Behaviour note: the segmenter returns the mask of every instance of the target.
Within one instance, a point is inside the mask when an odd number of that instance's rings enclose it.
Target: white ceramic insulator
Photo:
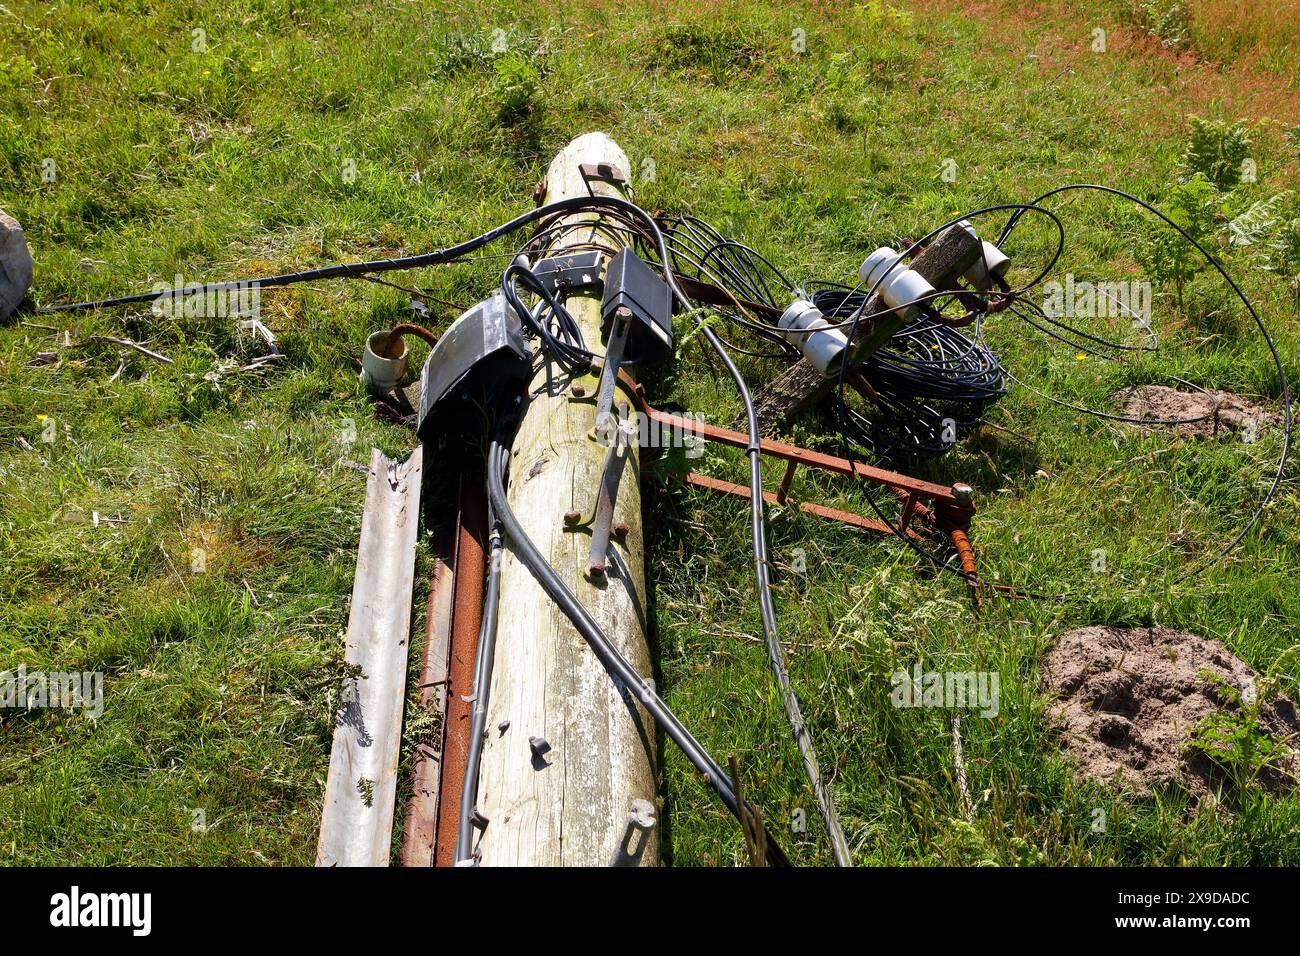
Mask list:
[[[982,241],[983,255],[964,274],[964,278],[973,288],[984,291],[992,287],[995,277],[1001,279],[1009,268],[1011,259],[996,246],[988,241]],[[964,220],[959,224],[974,237],[979,238],[970,220]]]
[[[875,286],[880,281],[877,291],[888,305],[902,318],[908,319],[914,316],[920,308],[932,302],[936,291],[928,281],[914,270],[900,264],[901,254],[888,247],[879,247],[863,262],[858,271],[861,281],[869,288]]]
[[[787,341],[799,348],[807,360],[825,376],[837,371],[842,355],[848,344],[847,336],[839,329],[831,327],[822,314],[810,301],[799,299],[789,306],[777,322]]]

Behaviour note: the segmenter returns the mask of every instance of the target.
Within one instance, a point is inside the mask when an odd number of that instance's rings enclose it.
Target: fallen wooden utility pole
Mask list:
[[[824,376],[807,359],[801,359],[759,393],[754,402],[762,433],[767,436],[814,406],[835,389],[837,376]],[[981,254],[981,243],[970,231],[954,225],[943,232],[908,265],[938,290],[948,290],[954,281],[974,264]],[[850,369],[884,344],[906,321],[885,304],[877,293],[866,304],[853,335]]]
[[[655,816],[655,725],[642,708],[616,684],[567,618],[548,600],[526,567],[507,551],[502,567],[498,634],[478,792],[479,821],[474,843],[481,865],[655,865],[659,858]],[[611,546],[606,577],[597,583],[585,578],[590,535],[565,528],[566,511],[590,513],[608,449],[594,439],[596,374],[570,379],[544,354],[537,355],[528,405],[513,443],[508,500],[527,533],[633,666],[643,675],[651,674],[648,648],[638,454],[632,447],[613,514],[619,540]],[[603,133],[590,133],[574,140],[553,159],[546,178],[545,202],[594,194],[623,197],[630,169],[625,153]],[[614,251],[625,243],[620,235],[593,222],[593,213],[569,215],[548,251],[551,256],[597,245]],[[602,352],[599,288],[573,293],[565,302],[591,351]]]

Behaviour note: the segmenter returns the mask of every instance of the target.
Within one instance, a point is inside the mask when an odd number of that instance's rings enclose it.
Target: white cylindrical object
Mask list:
[[[858,271],[859,277],[868,288],[875,287],[884,300],[900,317],[908,319],[914,316],[920,308],[931,301],[937,291],[923,276],[901,263],[902,255],[889,247],[880,247],[864,260]]]
[[[401,341],[401,353],[395,358],[389,358],[383,353],[387,348],[390,333],[382,330],[371,334],[368,338],[363,354],[362,369],[362,377],[368,388],[376,393],[386,393],[397,386],[406,372],[409,355],[409,351],[404,340]]]
[[[983,241],[982,245],[983,253],[982,258],[977,260],[965,276],[973,285],[981,289],[986,289],[993,284],[994,279],[999,279],[1003,277],[1011,264],[1010,258],[991,242]]]
[[[832,328],[814,304],[806,300],[798,299],[787,308],[778,321],[787,341],[799,348],[807,360],[824,375],[829,375],[835,369],[848,345],[847,337],[840,329]]]
[[[994,283],[994,279],[1001,279],[1009,268],[1011,259],[996,246],[988,241],[982,241],[982,254],[963,275],[966,280],[973,288],[983,291],[988,290]],[[964,220],[959,224],[974,237],[979,238],[973,225],[969,220]]]

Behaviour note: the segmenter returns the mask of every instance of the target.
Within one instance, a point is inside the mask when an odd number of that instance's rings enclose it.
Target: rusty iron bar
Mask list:
[[[967,576],[967,582],[971,597],[977,611],[982,609],[983,605],[980,595],[980,585],[974,553],[965,529],[951,528],[950,535],[955,549],[958,555],[964,572]]]
[[[481,622],[486,567],[487,525],[487,506],[485,485],[476,469],[463,476],[460,493],[448,684],[434,857],[434,866],[454,867],[460,802],[468,756],[472,702],[466,699],[472,695],[475,658]]]
[[[930,500],[939,506],[963,507],[949,487],[808,449],[770,439],[760,439],[761,454],[845,476],[862,478],[904,494],[914,494]],[[656,409],[648,404],[642,387],[621,371],[618,379],[638,410],[656,424],[699,436],[716,443],[744,449],[749,447],[749,437],[743,433],[700,422]]]
[[[801,502],[799,506],[801,511],[829,520],[835,521],[881,534],[891,534],[895,532],[886,524],[876,519],[810,502]],[[739,497],[748,500],[752,494],[749,486],[735,483],[692,472],[686,476],[687,483],[707,490]],[[782,504],[778,501],[776,492],[764,491],[763,496],[767,504]],[[921,538],[914,530],[906,529],[908,536],[914,539]]]
[[[785,504],[788,496],[790,486],[799,463],[793,461],[789,461],[776,494],[776,500],[781,504]]]
[[[425,636],[418,690],[421,710],[443,716],[436,745],[420,742],[416,747],[399,864],[405,867],[432,867],[437,830],[443,742],[446,720],[449,662],[456,581],[455,570],[456,546],[460,532],[459,509],[455,514],[440,522],[434,536],[434,565],[430,575],[425,627]]]
[[[968,485],[959,484],[954,486],[954,492],[958,494],[958,505],[940,508],[936,517],[935,524],[939,530],[949,535],[961,563],[973,603],[978,612],[983,606],[979,589],[985,586],[997,591],[997,586],[988,584],[979,580],[974,552],[968,537],[971,518],[974,512],[973,493]]]
[[[911,519],[916,512],[919,504],[917,497],[913,494],[908,494],[904,498],[899,520],[899,527],[905,527],[910,523]]]

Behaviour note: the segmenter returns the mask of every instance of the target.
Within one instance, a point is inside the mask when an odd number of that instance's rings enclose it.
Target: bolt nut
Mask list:
[[[566,512],[563,517],[564,524],[567,526],[574,526],[578,524],[581,518],[581,513],[575,510],[571,510]]]
[[[586,393],[585,387],[580,383],[575,382],[571,386],[571,392],[574,397],[583,397]]]
[[[528,740],[531,751],[536,757],[541,757],[547,753],[552,749],[550,744],[545,738],[536,736],[530,736]]]
[[[644,799],[635,799],[632,803],[628,819],[630,825],[641,831],[650,831],[656,824],[656,809],[654,804]]]
[[[614,537],[620,541],[626,538],[630,530],[627,522],[619,521],[614,524],[611,530]]]
[[[973,504],[973,488],[969,485],[961,482],[953,484],[950,490],[953,497],[959,504],[968,506]]]
[[[606,575],[606,570],[604,564],[593,563],[589,567],[587,573],[588,578],[594,582],[604,582]]]

